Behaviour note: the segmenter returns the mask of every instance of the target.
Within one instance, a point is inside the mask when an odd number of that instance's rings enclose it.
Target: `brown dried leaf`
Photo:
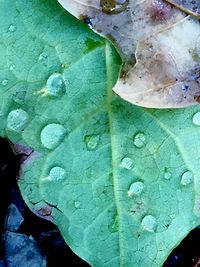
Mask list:
[[[193,105],[200,102],[200,25],[198,21],[189,17],[183,12],[164,1],[158,0],[137,0],[133,1],[117,0],[59,0],[64,7],[74,15],[88,23],[96,32],[108,37],[114,42],[120,53],[124,61],[121,76],[114,89],[117,94],[128,101],[135,104],[147,107],[171,108],[182,107]]]

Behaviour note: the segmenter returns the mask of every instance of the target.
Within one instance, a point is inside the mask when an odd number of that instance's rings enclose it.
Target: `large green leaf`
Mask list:
[[[93,33],[89,29],[63,10],[54,0],[10,0],[0,0],[1,33],[0,52],[0,135],[8,138],[14,143],[31,147],[35,150],[22,165],[19,184],[23,197],[31,209],[40,216],[51,220],[58,225],[66,241],[75,252],[93,266],[102,267],[116,267],[161,266],[170,252],[183,238],[188,232],[199,224],[200,175],[199,170],[200,128],[200,110],[198,106],[182,110],[155,110],[145,109],[131,105],[113,95],[111,90],[116,80],[120,66],[120,59],[114,48],[105,40]],[[18,150],[23,148],[16,146]]]

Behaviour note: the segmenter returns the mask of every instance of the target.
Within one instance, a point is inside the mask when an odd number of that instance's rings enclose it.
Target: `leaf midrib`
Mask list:
[[[110,142],[111,144],[111,163],[113,172],[112,172],[114,196],[116,207],[118,218],[118,223],[119,251],[119,260],[120,266],[124,266],[124,261],[123,244],[123,240],[124,240],[122,231],[121,222],[120,220],[122,216],[122,209],[118,192],[120,192],[119,184],[118,179],[116,172],[117,168],[117,160],[116,149],[114,129],[113,125],[112,110],[112,105],[111,107],[113,93],[112,95],[112,73],[113,73],[111,64],[110,63],[112,56],[110,52],[110,45],[108,41],[105,44],[105,59],[107,83],[107,107],[109,123]]]

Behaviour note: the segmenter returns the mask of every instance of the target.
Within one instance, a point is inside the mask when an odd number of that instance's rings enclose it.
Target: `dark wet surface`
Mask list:
[[[82,266],[85,267],[90,266],[73,253],[65,243],[56,226],[50,222],[42,219],[33,214],[24,203],[17,186],[16,177],[19,169],[20,157],[15,155],[12,151],[8,142],[0,138],[0,211],[0,235],[1,239],[0,246],[0,267],[3,259],[6,262],[5,266],[11,267],[16,267],[16,265],[13,261],[13,266],[9,261],[9,265],[6,258],[7,254],[5,250],[5,222],[9,206],[11,203],[15,205],[23,216],[24,220],[16,232],[22,235],[14,240],[22,241],[22,236],[32,237],[34,240],[43,257],[47,259],[47,267],[57,267],[55,266],[63,267],[67,266],[74,267]],[[27,262],[23,262],[23,266],[29,267],[28,257],[26,257]],[[20,246],[22,244],[16,244],[16,248]],[[23,253],[20,249],[18,253]]]
[[[83,267],[90,266],[82,260],[71,251],[64,241],[56,226],[50,222],[42,219],[33,214],[27,207],[23,201],[16,183],[16,176],[19,168],[20,156],[14,155],[7,141],[0,139],[0,183],[1,181],[0,190],[0,233],[1,237],[0,252],[0,266],[2,266],[2,260],[4,260],[6,264],[5,266],[12,267],[16,266],[14,262],[8,265],[6,255],[11,253],[5,254],[5,220],[11,203],[15,205],[23,217],[24,220],[19,227],[17,226],[16,234],[22,234],[15,240],[22,240],[22,237],[29,237],[33,238],[34,244],[40,252],[39,257],[47,261],[47,267],[57,267],[55,266],[63,267],[67,266],[74,267],[80,266]],[[197,263],[200,257],[200,228],[196,228],[191,232],[171,254],[163,267],[195,267],[200,266]],[[27,262],[23,262],[24,266],[29,267],[28,257],[26,257]],[[17,223],[20,223],[18,218]],[[15,244],[19,246],[22,244]],[[143,267],[142,265],[137,267]]]

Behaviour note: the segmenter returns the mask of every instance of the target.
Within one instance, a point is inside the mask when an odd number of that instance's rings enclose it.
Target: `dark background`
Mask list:
[[[47,267],[53,267],[57,266],[62,267],[68,266],[73,267],[79,267],[77,266],[85,267],[90,266],[72,252],[70,248],[65,243],[56,226],[50,222],[40,218],[33,214],[28,208],[23,201],[17,186],[16,177],[19,170],[21,155],[15,155],[12,150],[8,141],[0,138],[0,260],[3,259],[6,261],[4,253],[4,240],[3,235],[5,231],[4,226],[5,218],[7,214],[8,206],[13,203],[21,210],[23,210],[24,221],[21,225],[18,231],[20,233],[33,236],[37,243],[43,255],[47,256]],[[192,231],[170,255],[163,267],[195,267],[200,266],[200,262],[198,263],[200,256],[200,228],[197,228]],[[137,266],[140,267],[146,267],[144,266]]]

